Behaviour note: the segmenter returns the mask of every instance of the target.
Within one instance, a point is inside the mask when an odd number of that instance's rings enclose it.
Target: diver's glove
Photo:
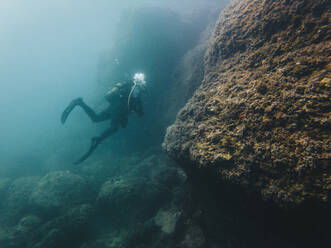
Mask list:
[[[83,102],[83,100],[80,96],[79,98],[72,100],[70,104],[66,107],[61,116],[61,122],[63,125],[71,112],[75,107]]]
[[[93,152],[99,144],[100,144],[102,139],[99,137],[94,137],[93,139],[92,137],[90,148],[79,160],[78,160],[73,164],[79,164],[85,161]]]

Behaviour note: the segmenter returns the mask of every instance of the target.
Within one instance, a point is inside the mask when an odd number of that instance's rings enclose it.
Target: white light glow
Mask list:
[[[134,76],[134,81],[137,82],[142,83],[146,83],[145,80],[145,75],[142,73],[136,73]]]

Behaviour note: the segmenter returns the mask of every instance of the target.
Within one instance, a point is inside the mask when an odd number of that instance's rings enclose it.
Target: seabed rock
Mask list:
[[[173,207],[174,208],[164,209],[160,209],[154,219],[155,224],[160,227],[162,232],[169,235],[174,233],[176,231],[176,227],[178,222],[181,215],[181,211],[180,210]]]
[[[89,229],[89,225],[91,221],[95,215],[95,210],[90,204],[84,204],[69,210],[66,214],[65,214],[49,221],[44,224],[34,232],[32,243],[34,244],[33,248],[47,248],[70,247],[74,247],[84,242]]]
[[[57,208],[66,208],[81,204],[87,202],[89,199],[89,195],[87,183],[85,181],[81,176],[73,174],[69,172],[65,171],[56,171],[48,174],[43,177],[34,188],[30,197],[30,201],[36,205],[42,208],[48,209]]]
[[[12,181],[11,179],[7,178],[1,178],[0,181],[0,199],[2,199],[2,201],[0,203],[0,208],[2,207],[4,203],[7,198],[8,194],[8,190]]]
[[[143,178],[127,179],[120,178],[116,179],[112,179],[104,183],[98,195],[97,200],[99,207],[108,214],[118,220],[121,224],[133,223],[139,221],[143,221],[153,216],[153,215],[162,204],[169,199],[170,193],[169,191],[159,185],[148,182]]]
[[[14,180],[10,185],[6,193],[7,197],[3,199],[2,219],[8,224],[16,224],[25,214],[27,212],[33,207],[29,200],[29,197],[34,188],[37,184],[40,178],[41,177],[37,177],[34,176],[30,177],[24,177]]]

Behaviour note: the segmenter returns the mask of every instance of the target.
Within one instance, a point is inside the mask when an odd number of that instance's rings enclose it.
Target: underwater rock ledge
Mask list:
[[[205,56],[205,75],[202,84],[178,115],[174,124],[168,128],[163,145],[168,154],[197,173],[208,168],[218,178],[226,182],[237,184],[251,191],[259,192],[264,200],[273,202],[284,208],[299,206],[308,201],[320,202],[330,204],[331,174],[331,70],[330,56],[331,52],[330,44],[331,36],[329,11],[331,3],[327,0],[282,0],[278,1],[266,0],[235,0],[221,14],[211,39],[209,48]]]

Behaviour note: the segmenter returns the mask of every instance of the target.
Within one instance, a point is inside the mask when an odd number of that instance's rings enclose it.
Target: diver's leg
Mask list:
[[[111,111],[111,108],[109,108],[99,114],[96,114],[94,110],[85,103],[82,98],[78,98],[74,100],[73,100],[64,111],[62,114],[61,118],[61,122],[64,124],[66,120],[71,112],[76,106],[80,106],[93,122],[99,122],[107,120],[110,118]]]
[[[111,121],[111,125],[110,128],[106,129],[98,138],[97,136],[98,140],[98,144],[100,143],[113,134],[118,130],[119,125],[119,121],[116,119]]]
[[[111,122],[111,127],[106,130],[98,137],[96,137],[92,138],[90,148],[87,153],[84,154],[80,159],[75,162],[75,164],[79,164],[86,160],[94,151],[99,144],[111,135],[115,133],[118,130],[119,122],[115,120]]]
[[[92,108],[87,105],[87,104],[82,101],[77,104],[85,111],[85,112],[93,122],[97,122],[98,118],[98,116]]]
[[[64,124],[69,115],[74,108],[82,102],[83,102],[81,97],[76,99],[72,100],[70,104],[66,107],[61,116],[61,120],[62,124]]]
[[[82,101],[77,104],[85,111],[85,112],[93,122],[100,122],[105,121],[110,119],[112,114],[112,108],[110,107],[106,109],[100,113],[97,114],[97,113],[85,103]]]

